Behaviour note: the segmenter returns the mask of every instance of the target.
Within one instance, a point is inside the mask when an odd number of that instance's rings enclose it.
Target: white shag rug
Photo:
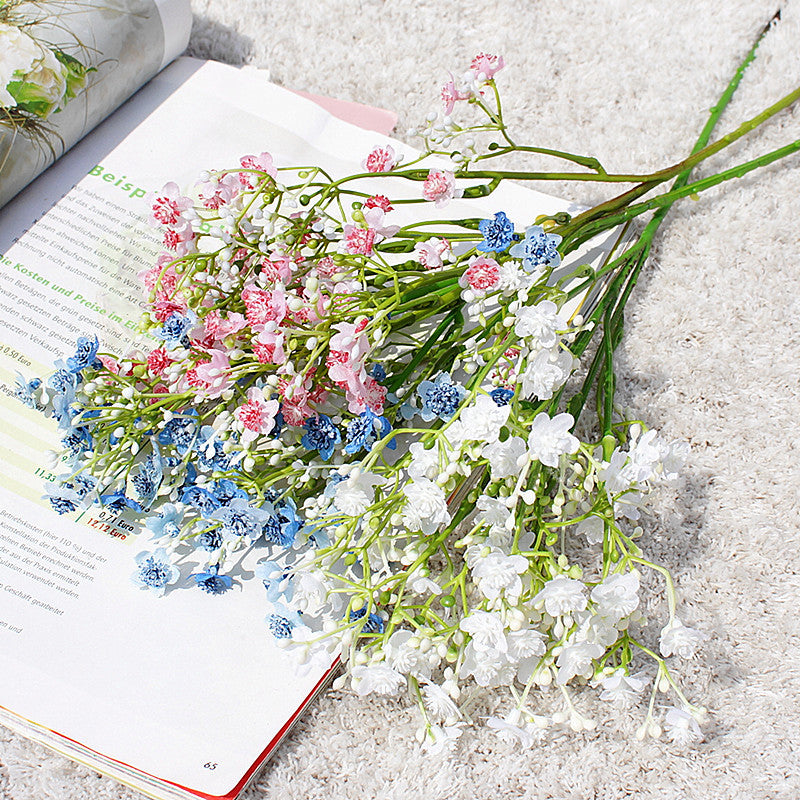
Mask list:
[[[591,734],[560,735],[530,750],[513,749],[483,728],[465,733],[454,758],[426,756],[416,747],[414,711],[401,701],[360,699],[330,691],[316,703],[246,795],[246,799],[471,800],[475,798],[697,800],[796,800],[800,795],[800,433],[800,240],[800,155],[675,207],[659,235],[653,256],[631,302],[620,358],[620,397],[632,413],[692,447],[681,489],[661,496],[643,542],[646,551],[674,571],[685,620],[710,635],[702,654],[677,669],[692,699],[703,702],[711,712],[705,741],[686,753],[662,741],[635,742],[634,723],[616,722],[601,708],[599,729]],[[397,110],[400,136],[438,103],[438,89],[448,71],[461,72],[479,49],[504,54],[508,65],[501,76],[508,122],[523,141],[597,155],[609,171],[646,172],[674,162],[686,155],[714,102],[758,31],[778,8],[780,0],[529,0],[495,3],[455,0],[194,0],[195,25],[189,54],[268,67],[280,84]],[[16,800],[115,800],[140,796],[0,728],[0,797]],[[800,84],[800,0],[784,0],[782,19],[766,39],[718,130],[724,133]],[[800,107],[795,106],[712,164],[741,162],[800,137]],[[600,184],[539,187],[587,203],[610,195]],[[577,699],[583,709],[597,708],[594,692]]]

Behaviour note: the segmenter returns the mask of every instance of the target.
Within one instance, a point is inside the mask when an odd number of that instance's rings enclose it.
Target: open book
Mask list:
[[[97,508],[73,517],[56,515],[42,495],[57,471],[46,454],[59,446],[54,424],[15,399],[17,376],[47,375],[54,361],[72,352],[77,336],[98,334],[105,349],[118,352],[135,343],[142,296],[136,272],[151,267],[162,247],[147,223],[147,194],[170,180],[189,186],[201,170],[236,165],[240,156],[269,150],[277,166],[317,163],[336,176],[358,171],[363,158],[375,145],[391,143],[398,153],[412,154],[405,145],[339,119],[315,102],[268,83],[258,71],[181,58],[166,68],[0,211],[0,401],[4,422],[0,435],[0,722],[155,797],[236,797],[332,672],[330,661],[315,661],[300,668],[273,642],[264,623],[263,593],[257,581],[244,581],[242,590],[215,597],[195,591],[173,591],[161,599],[138,589],[130,580],[136,555],[146,544],[133,519]],[[571,208],[568,203],[513,185],[503,185],[493,196],[478,203],[453,202],[447,213],[472,217],[502,209],[522,220]],[[612,234],[578,255],[584,263],[601,261],[617,239]],[[243,556],[242,571],[253,570],[255,556]],[[340,117],[358,109],[335,107]]]

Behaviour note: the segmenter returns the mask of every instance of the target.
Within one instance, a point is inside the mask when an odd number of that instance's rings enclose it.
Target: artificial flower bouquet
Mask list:
[[[21,400],[55,417],[63,436],[62,479],[47,491],[56,511],[72,515],[93,504],[140,517],[149,539],[131,566],[134,584],[154,594],[189,590],[224,596],[247,578],[263,582],[267,628],[304,668],[339,654],[344,671],[338,682],[361,695],[408,693],[420,705],[420,740],[431,749],[447,749],[476,717],[482,690],[505,686],[511,697],[510,711],[487,722],[502,735],[528,745],[552,727],[591,730],[596,722],[574,706],[574,687],[589,684],[607,701],[629,701],[649,689],[649,701],[636,735],[700,740],[704,709],[692,703],[677,685],[668,659],[692,657],[704,635],[683,623],[669,571],[648,559],[642,508],[651,489],[676,478],[687,448],[622,415],[615,402],[614,356],[623,331],[624,309],[671,203],[800,150],[799,142],[695,181],[691,169],[794,102],[797,90],[719,140],[710,136],[757,49],[757,41],[720,98],[690,155],[679,163],[651,174],[608,173],[595,158],[517,143],[506,128],[496,80],[504,59],[482,53],[442,90],[443,114],[432,114],[418,132],[424,143],[420,156],[403,162],[389,145],[362,154],[363,171],[337,178],[314,165],[275,164],[268,153],[246,156],[230,169],[203,174],[188,194],[172,182],[151,199],[151,222],[162,230],[165,253],[141,275],[150,307],[143,322],[150,343],[129,353],[107,353],[90,332],[46,380],[19,378]],[[499,207],[490,216],[450,219],[446,207],[454,197],[487,199],[505,181],[571,180],[629,184],[633,187],[582,213],[515,218]],[[645,629],[639,582],[645,570],[664,580],[668,610],[655,638]],[[596,271],[570,259],[581,245],[612,229],[622,229],[618,244]],[[511,172],[497,165],[509,154],[557,158],[580,172]],[[261,556],[254,574],[242,570],[242,558],[256,550]],[[189,583],[179,583],[179,565],[192,564]],[[658,694],[673,698],[665,715]],[[644,226],[631,221],[652,211]]]

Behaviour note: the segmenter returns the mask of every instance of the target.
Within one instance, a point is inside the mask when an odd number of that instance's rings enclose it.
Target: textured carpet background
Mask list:
[[[798,529],[800,466],[798,367],[800,363],[800,155],[674,208],[629,308],[627,333],[621,348],[621,398],[635,415],[692,445],[685,481],[679,490],[660,496],[643,547],[673,570],[683,599],[682,616],[711,636],[700,657],[678,668],[690,695],[712,711],[704,742],[686,754],[663,742],[636,743],[629,724],[609,720],[592,734],[556,736],[537,748],[516,751],[484,730],[468,731],[452,761],[421,754],[414,739],[414,714],[402,701],[364,701],[331,691],[314,705],[245,797],[249,798],[435,800],[477,798],[591,798],[795,800],[800,794],[800,536]],[[480,49],[504,54],[509,67],[501,74],[508,120],[520,140],[597,155],[609,171],[650,171],[684,157],[728,78],[780,0],[518,0],[494,5],[463,0],[194,0],[195,23],[190,55],[269,67],[276,83],[390,108],[400,113],[400,136],[437,103],[438,88],[449,70],[459,73]],[[18,800],[132,798],[139,795],[0,729],[0,796]],[[787,0],[780,24],[769,34],[718,130],[724,133],[800,84],[800,1]],[[800,107],[794,107],[702,169],[742,161],[800,137]],[[539,187],[587,203],[608,196],[600,184]],[[578,700],[584,709],[596,704],[587,694]]]

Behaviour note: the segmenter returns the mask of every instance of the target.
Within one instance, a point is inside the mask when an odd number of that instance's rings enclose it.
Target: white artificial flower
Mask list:
[[[514,475],[518,475],[527,460],[527,447],[523,439],[513,435],[503,442],[497,441],[483,448],[482,455],[488,459],[491,469],[492,480],[496,481]]]
[[[511,512],[507,505],[501,499],[493,498],[487,495],[481,495],[477,498],[476,505],[478,512],[476,516],[478,520],[492,526],[504,526]]]
[[[416,442],[410,445],[409,450],[411,457],[411,461],[407,469],[409,477],[413,480],[419,480],[424,478],[430,480],[435,480],[441,472],[440,468],[438,447],[434,446],[429,449],[425,449],[424,445],[420,442]]]
[[[25,82],[36,86],[42,99],[56,106],[60,103],[66,90],[66,68],[58,60],[52,51],[46,48],[42,48],[40,57],[35,63],[32,70],[25,77]]]
[[[563,454],[574,454],[578,450],[579,440],[568,431],[574,424],[574,418],[569,413],[561,413],[551,419],[545,412],[540,412],[533,420],[528,437],[528,451],[531,458],[539,461],[543,464],[553,467],[557,467],[559,457]]]
[[[554,392],[564,384],[572,371],[574,363],[574,358],[570,353],[560,348],[546,349],[540,350],[533,359],[529,360],[525,371],[521,377],[522,388],[521,393],[523,398],[528,399],[534,397],[543,400],[552,398]]]
[[[498,441],[501,427],[507,422],[511,409],[510,405],[498,406],[490,396],[481,394],[475,398],[473,403],[461,410],[460,420],[466,432],[466,439],[470,441],[477,441],[491,444]]]
[[[699,725],[692,715],[685,711],[677,708],[670,708],[667,712],[665,718],[665,724],[667,736],[675,743],[680,746],[687,746],[703,740],[703,735]]]
[[[351,475],[346,479],[336,484],[334,491],[334,504],[337,509],[348,516],[362,516],[374,501],[374,485],[383,483],[384,479],[372,473],[360,473],[355,476]]]
[[[604,462],[603,466],[598,470],[598,477],[600,481],[604,483],[607,492],[609,496],[615,495],[630,488],[631,484],[629,478],[629,474],[624,472],[624,468],[628,458],[628,454],[618,448],[613,451],[609,462]]]
[[[406,682],[406,678],[399,672],[385,664],[377,664],[366,666],[355,666],[352,671],[352,687],[361,697],[372,693],[388,695],[395,695]]]
[[[394,669],[401,673],[412,675],[420,679],[429,679],[431,669],[426,655],[418,648],[413,646],[409,643],[413,636],[412,632],[408,630],[400,630],[393,633],[384,644],[382,649],[386,657],[386,661]]]
[[[506,636],[509,658],[514,661],[519,661],[526,658],[542,656],[545,652],[546,648],[545,642],[547,637],[538,630],[531,628],[525,628],[508,632]]]
[[[474,610],[460,621],[459,628],[472,636],[472,644],[478,652],[505,654],[507,647],[503,622],[498,614],[479,610]]]
[[[459,709],[445,689],[434,683],[428,683],[422,686],[423,703],[430,716],[437,720],[445,720],[460,716]]]
[[[627,674],[625,668],[619,667],[612,673],[597,680],[594,684],[602,687],[599,699],[623,706],[629,705],[641,693],[648,681],[642,672],[632,676]]]
[[[406,586],[415,594],[421,596],[429,594],[438,595],[442,593],[442,590],[438,583],[423,575],[412,575],[408,580]]]
[[[624,517],[630,520],[635,521],[639,519],[641,510],[644,506],[644,502],[641,493],[632,491],[628,491],[620,495],[614,499],[614,513],[616,517]]]
[[[686,659],[693,657],[702,643],[707,637],[700,631],[684,625],[676,616],[662,629],[660,639],[660,653],[665,657],[675,654]]]
[[[584,584],[580,581],[563,576],[559,576],[545,583],[544,587],[532,600],[533,605],[543,602],[545,609],[549,615],[553,617],[578,611],[583,611],[586,607],[588,602],[584,592],[585,588]]]
[[[468,548],[466,556],[473,578],[480,592],[490,601],[498,600],[502,594],[506,601],[513,605],[518,601],[522,588],[522,581],[520,577],[528,568],[528,562],[525,557],[517,555],[506,555],[498,550],[476,545]]]
[[[596,605],[595,611],[597,615],[617,621],[629,616],[639,605],[638,591],[639,587],[639,575],[632,572],[625,574],[616,573],[606,577],[601,584],[596,585],[591,593],[591,598]]]
[[[689,446],[687,442],[679,441],[674,441],[668,444],[662,443],[662,447],[660,471],[660,479],[664,482],[671,482],[677,479],[685,463],[689,453]]]
[[[428,754],[435,755],[451,751],[455,748],[458,739],[463,732],[464,723],[456,723],[448,726],[431,725],[429,730],[423,742],[423,748]]]
[[[419,530],[426,535],[430,535],[437,531],[440,527],[450,522],[450,516],[447,506],[446,496],[440,486],[427,479],[420,479],[404,486],[403,491],[408,501],[402,512],[403,522],[409,530],[414,531]]]
[[[655,474],[657,469],[660,465],[663,452],[663,443],[658,437],[656,430],[651,429],[638,438],[629,448],[627,465],[625,465],[624,470],[630,483],[640,483],[650,480]]]
[[[461,677],[473,677],[478,686],[487,687],[506,686],[513,681],[515,673],[515,666],[508,661],[504,652],[489,650],[478,650],[474,639],[467,646],[464,650],[464,658],[462,664]]]
[[[619,637],[619,632],[615,624],[619,620],[614,620],[598,614],[585,614],[580,621],[579,627],[575,635],[575,640],[586,641],[594,644],[598,644],[606,648],[613,644]]]
[[[534,306],[524,306],[517,312],[514,327],[515,333],[522,339],[530,339],[529,346],[535,347],[552,348],[558,340],[557,331],[562,331],[568,328],[567,320],[560,316],[556,304],[548,300],[544,300]]]
[[[576,533],[581,534],[586,536],[587,542],[591,545],[601,544],[604,540],[605,528],[605,524],[603,519],[595,515],[591,515],[576,524]]]
[[[300,678],[313,673],[317,674],[328,669],[340,650],[340,642],[334,637],[323,637],[319,631],[315,631],[304,625],[296,625],[291,632],[291,639],[281,640],[283,651],[292,654],[295,672]]]
[[[328,588],[326,584],[324,574],[318,570],[298,570],[292,574],[292,605],[296,610],[315,617],[327,605],[328,597]]]
[[[497,732],[499,738],[510,743],[518,743],[525,747],[530,747],[538,740],[532,729],[537,727],[531,723],[524,723],[519,709],[513,708],[503,717],[489,717],[486,721],[487,726]]]
[[[594,672],[593,660],[601,656],[605,652],[605,648],[601,645],[585,641],[570,643],[562,649],[557,658],[556,663],[558,667],[556,682],[561,685],[565,685],[577,675],[588,679]]]

